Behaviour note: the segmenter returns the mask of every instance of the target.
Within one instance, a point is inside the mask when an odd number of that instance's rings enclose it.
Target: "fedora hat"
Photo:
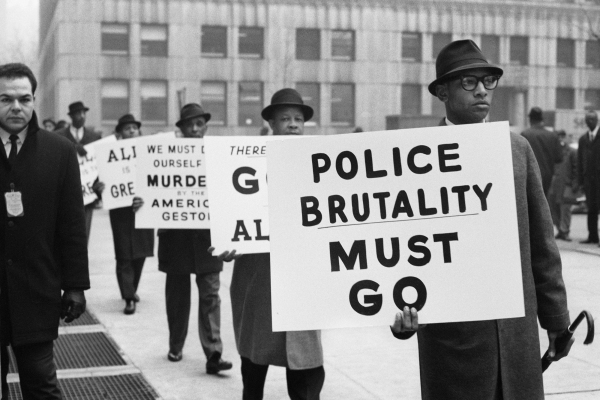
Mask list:
[[[138,129],[142,126],[141,122],[135,120],[134,116],[131,114],[127,114],[119,118],[118,123],[115,128],[115,131],[119,132],[122,127],[127,124],[134,123],[137,125]]]
[[[83,110],[87,112],[90,109],[84,105],[82,101],[77,101],[75,102],[70,104],[69,107],[69,115],[81,110]]]
[[[490,64],[485,57],[478,46],[471,40],[459,40],[450,43],[443,48],[438,55],[436,61],[436,79],[429,85],[428,89],[431,94],[436,96],[436,86],[450,78],[459,75],[460,72],[475,69],[487,69],[492,73],[502,77],[503,70],[497,66]]]
[[[296,106],[300,107],[304,116],[304,120],[307,121],[311,119],[315,111],[309,106],[305,105],[300,94],[295,89],[289,88],[285,88],[276,92],[271,99],[271,104],[263,109],[261,113],[262,118],[267,121],[270,120],[275,109],[282,106]]]
[[[176,126],[179,127],[186,121],[193,118],[200,117],[204,117],[207,123],[211,118],[211,113],[205,113],[201,105],[194,103],[190,103],[183,106],[180,112],[180,119],[176,122]]]

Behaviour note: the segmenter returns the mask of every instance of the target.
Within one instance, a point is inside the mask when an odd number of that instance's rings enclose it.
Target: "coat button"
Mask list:
[[[7,259],[7,264],[8,266],[12,266],[13,262],[10,258],[8,261]]]
[[[14,226],[14,222],[13,221],[9,221],[8,223],[8,227],[13,227]]]

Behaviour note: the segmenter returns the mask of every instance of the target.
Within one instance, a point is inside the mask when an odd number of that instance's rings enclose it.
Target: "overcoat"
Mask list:
[[[211,242],[210,235],[210,230],[206,229],[193,230],[187,229],[158,229],[159,242],[158,247],[159,270],[166,273],[175,274],[206,274],[222,271],[223,262],[207,252]]]
[[[555,173],[551,185],[550,191],[548,196],[550,204],[557,203],[561,203],[568,200],[573,204],[573,199],[565,199],[565,195],[569,195],[573,197],[577,191],[578,182],[577,175],[577,150],[566,144],[563,147],[563,161],[555,166]],[[569,190],[565,190],[568,188],[572,188]]]
[[[70,128],[68,127],[53,132],[64,137],[76,145],[77,144],[86,145],[100,139],[102,137],[96,133],[91,129],[84,126],[84,133],[81,140],[77,142],[70,132]]]
[[[84,290],[90,287],[84,214],[78,162],[74,146],[62,137],[40,129],[34,112],[28,127],[27,136],[11,169],[4,151],[0,151],[0,186],[2,193],[0,197],[0,266],[3,270],[0,277],[5,275],[9,310],[11,317],[11,327],[12,345],[20,345],[57,339],[61,304],[61,290]],[[4,193],[12,191],[10,184],[14,184],[14,190],[21,192],[24,211],[21,217],[7,217]]]
[[[528,141],[533,151],[541,173],[542,185],[545,193],[548,193],[554,172],[555,164],[561,162],[562,158],[562,149],[559,138],[556,133],[549,131],[541,126],[532,126],[524,131],[522,134]]]
[[[578,158],[578,175],[579,183],[583,186],[588,204],[592,201],[596,204],[596,207],[600,207],[600,140],[597,134],[591,142],[587,131],[579,138],[577,160]]]
[[[523,137],[511,133],[511,141],[524,297],[525,317],[499,320],[436,324],[429,324],[418,331],[418,339],[422,398],[427,400],[448,399],[475,400],[496,398],[500,389],[504,399],[519,400],[544,399],[539,336],[537,322],[546,330],[563,330],[570,324],[560,256],[554,238],[550,211],[542,189],[540,173],[531,147]]]
[[[139,258],[150,257],[154,255],[154,229],[135,229],[135,215],[131,206],[109,210],[109,214],[113,237],[116,260],[131,260]]]
[[[272,332],[272,325],[270,267],[270,255],[267,253],[242,255],[235,263],[230,290],[235,338],[239,355],[250,359],[254,364],[283,366],[294,370],[315,368],[323,365],[323,355],[320,331],[313,330],[307,331],[279,332]]]

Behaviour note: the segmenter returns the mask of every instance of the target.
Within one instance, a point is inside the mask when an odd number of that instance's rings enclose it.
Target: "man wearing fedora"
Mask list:
[[[109,214],[113,237],[116,262],[116,275],[122,299],[126,302],[123,312],[127,315],[135,314],[136,304],[139,300],[137,290],[146,257],[152,257],[154,248],[154,229],[135,229],[135,217],[132,206],[109,210]],[[132,114],[126,114],[120,118],[114,132],[118,140],[123,140],[135,138],[141,136],[141,122],[137,121]]]
[[[166,273],[166,306],[169,331],[169,347],[168,360],[176,362],[183,358],[182,350],[187,336],[191,303],[190,274],[195,274],[199,294],[198,317],[198,326],[200,341],[207,359],[206,370],[207,374],[216,374],[220,371],[232,369],[232,363],[222,359],[223,346],[220,334],[220,305],[221,301],[219,296],[220,276],[223,264],[222,260],[209,254],[208,249],[211,242],[209,229],[158,229],[159,240],[158,247],[159,270]],[[205,112],[199,104],[191,103],[185,105],[181,110],[179,120],[176,124],[185,138],[203,138],[207,130],[207,123],[212,115]],[[143,205],[143,200],[137,196],[132,204],[135,211]]]
[[[312,400],[319,399],[325,376],[320,331],[272,332],[272,325],[270,267],[269,253],[242,255],[235,262],[230,290],[236,345],[242,361],[243,399],[262,399],[265,381],[269,365],[285,367],[286,371],[288,393],[291,399],[299,399]],[[270,105],[261,112],[263,119],[269,123],[274,135],[303,135],[304,123],[312,118],[314,109],[304,104],[300,95],[295,89],[286,88],[274,93]],[[233,251],[227,257],[232,259]]]
[[[532,107],[529,114],[530,127],[521,133],[528,141],[536,158],[540,171],[544,193],[547,197],[554,173],[555,165],[562,161],[562,147],[557,135],[553,132],[546,129],[543,124],[543,113],[541,107]]]
[[[56,131],[56,133],[70,140],[75,146],[80,157],[88,154],[83,146],[100,139],[100,135],[96,134],[93,130],[85,127],[86,113],[89,109],[82,101],[77,101],[69,105],[69,113],[72,123],[69,127]],[[93,213],[95,207],[97,203],[96,201],[84,206],[85,212],[86,232],[89,243],[89,238]],[[103,183],[96,179],[93,188],[99,199],[104,188]]]
[[[562,276],[560,255],[553,237],[552,221],[543,190],[539,169],[534,154],[526,139],[519,135],[510,133],[514,177],[525,309],[525,317],[497,320],[434,324],[418,327],[418,312],[407,307],[396,315],[392,328],[394,335],[401,339],[407,339],[417,331],[419,350],[422,399],[544,399],[537,320],[548,333],[550,355],[553,361],[567,356],[572,340],[563,352],[556,352],[554,345],[555,339],[569,324],[566,293]],[[436,61],[436,78],[429,86],[429,92],[445,104],[446,114],[440,125],[484,123],[490,109],[494,90],[504,70],[489,63],[477,45],[472,40],[458,40],[441,49]],[[489,168],[511,168],[508,164]],[[485,230],[495,227],[480,227]]]

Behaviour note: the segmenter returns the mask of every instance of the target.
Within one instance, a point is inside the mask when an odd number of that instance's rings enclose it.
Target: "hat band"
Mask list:
[[[450,72],[459,67],[460,67],[471,64],[486,64],[490,66],[490,67],[494,67],[492,65],[488,63],[486,59],[480,58],[471,58],[469,59],[464,59],[456,61],[450,64],[446,67],[446,71],[440,74],[438,72],[438,78]]]

